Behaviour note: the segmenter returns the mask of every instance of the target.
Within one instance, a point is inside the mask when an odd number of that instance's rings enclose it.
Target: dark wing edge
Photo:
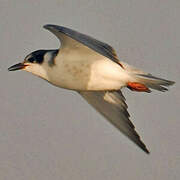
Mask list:
[[[70,37],[75,40],[81,43],[97,52],[102,55],[110,59],[119,64],[119,61],[116,54],[114,49],[109,45],[105,43],[95,39],[87,35],[83,34],[71,29],[66,27],[54,25],[49,24],[42,26],[57,36],[57,33],[62,33],[69,37]]]
[[[130,116],[127,110],[127,104],[125,103],[125,99],[121,92],[121,91],[106,92],[104,91],[93,91],[89,92],[85,91],[87,92],[79,92],[82,97],[86,99],[86,101],[105,117],[106,117],[108,121],[112,124],[137,145],[145,152],[148,154],[150,153],[145,144],[143,143],[138,134],[135,130],[135,127],[129,119]]]

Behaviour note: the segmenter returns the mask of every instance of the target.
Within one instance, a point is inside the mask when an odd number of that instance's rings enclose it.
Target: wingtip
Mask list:
[[[141,149],[142,150],[147,154],[150,154],[150,152],[147,148],[145,144],[141,141],[141,140],[140,138],[138,142],[135,142],[137,146],[138,145]]]
[[[147,154],[150,154],[150,152],[147,148],[146,146],[140,138],[140,136],[138,142],[135,142],[141,149],[142,150]]]
[[[149,155],[150,153],[150,151],[145,147],[143,150],[145,153]]]
[[[54,27],[56,25],[49,24],[47,24],[43,26],[43,28],[48,29],[50,29]]]
[[[59,32],[64,32],[67,28],[63,26],[60,26],[51,24],[47,24],[43,26],[43,28],[52,32],[54,32],[59,31],[57,32],[61,31]]]
[[[135,144],[139,146],[137,147],[141,147],[139,148],[147,154],[150,154],[150,152],[147,148],[145,144],[143,143],[141,139],[139,139],[137,143],[137,141],[134,141]]]

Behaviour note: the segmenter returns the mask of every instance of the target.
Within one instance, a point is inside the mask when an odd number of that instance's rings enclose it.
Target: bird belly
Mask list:
[[[94,62],[91,67],[91,73],[88,85],[88,90],[116,90],[120,89],[125,86],[127,82],[129,77],[125,70],[123,70],[121,66],[114,62],[106,58],[103,59],[95,62]]]
[[[127,76],[124,70],[116,63],[115,63],[107,58],[102,58],[104,59],[94,60],[83,60],[66,61],[68,60],[61,61],[53,67],[53,74],[49,75],[49,81],[53,84],[60,87],[79,91],[90,91],[95,90],[93,91],[104,90],[114,90],[119,89],[124,86],[125,86],[126,82]]]

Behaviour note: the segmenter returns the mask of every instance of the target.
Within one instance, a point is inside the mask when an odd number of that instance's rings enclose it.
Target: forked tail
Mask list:
[[[127,85],[128,88],[135,91],[147,92],[151,92],[150,88],[151,89],[154,89],[160,91],[162,91],[163,92],[168,90],[167,87],[173,85],[175,82],[167,80],[152,76],[151,74],[134,74],[134,73],[132,74],[134,78],[134,82],[129,82]]]

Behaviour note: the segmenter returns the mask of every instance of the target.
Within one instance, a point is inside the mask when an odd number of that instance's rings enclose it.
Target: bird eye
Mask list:
[[[32,57],[27,60],[32,63],[35,61],[34,57]]]

